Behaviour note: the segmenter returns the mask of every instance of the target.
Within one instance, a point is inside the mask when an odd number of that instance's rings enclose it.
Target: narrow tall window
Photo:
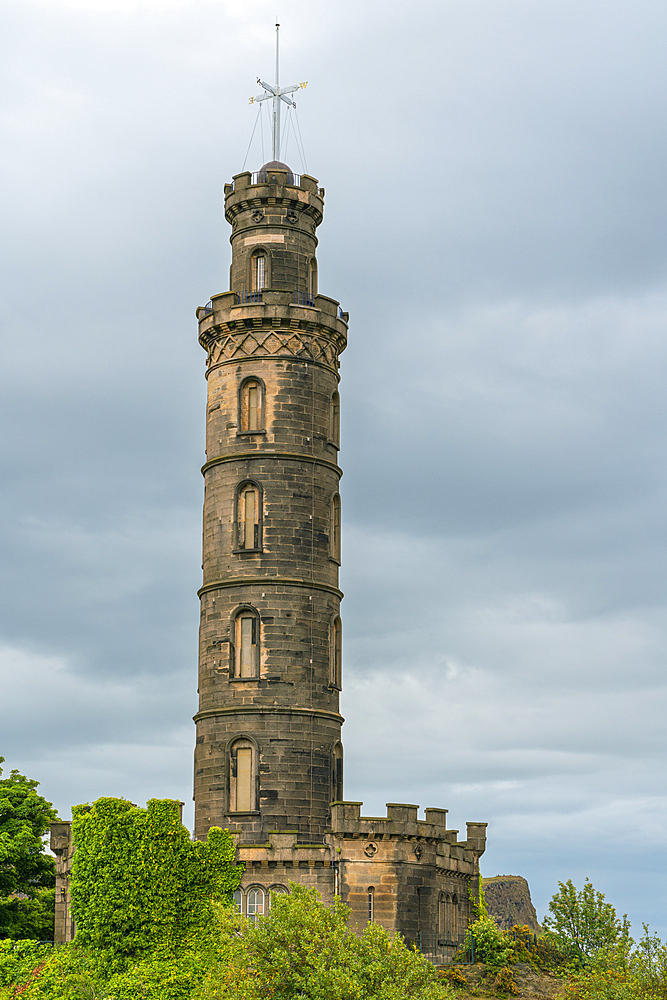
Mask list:
[[[446,903],[444,894],[440,893],[438,901],[438,937],[443,941],[445,940],[446,920]]]
[[[236,741],[230,749],[230,812],[252,812],[255,808],[254,777],[254,768],[253,764],[254,750],[252,743],[246,737]]]
[[[340,617],[335,617],[331,626],[330,672],[330,685],[340,690],[342,686],[342,629]]]
[[[237,811],[251,811],[252,752],[251,748],[238,748],[237,753]]]
[[[257,385],[250,385],[248,391],[248,430],[253,431],[259,429],[259,414],[258,410],[259,402],[259,390]]]
[[[259,487],[253,483],[244,483],[238,487],[236,499],[236,539],[235,546],[236,550],[245,549],[255,550],[261,548],[261,495]]]
[[[257,642],[256,631],[256,620],[255,616],[239,616],[238,620],[238,638],[237,643],[239,651],[239,677],[250,677],[254,675],[255,658]]]
[[[369,924],[374,922],[374,887],[370,886],[367,891],[368,917]]]
[[[249,378],[241,384],[239,396],[239,427],[241,433],[249,433],[262,432],[264,428],[264,410],[263,383],[258,378]]]
[[[258,613],[252,608],[241,608],[232,620],[230,651],[230,677],[245,679],[257,678],[259,672],[259,651],[260,629]]]
[[[244,495],[244,548],[256,547],[257,543],[256,491],[252,490],[247,490]]]
[[[241,890],[237,889],[233,894],[233,901],[236,908],[239,913],[243,913],[243,895]]]
[[[332,801],[343,801],[343,750],[341,744],[337,743],[334,748],[332,766]]]
[[[259,917],[264,915],[265,898],[264,890],[260,888],[250,888],[247,894],[247,916],[256,924]]]
[[[339,394],[336,390],[331,397],[330,422],[330,440],[338,449],[340,446],[340,399]]]
[[[341,505],[340,496],[337,494],[333,497],[331,509],[331,541],[330,543],[331,557],[338,562],[340,562],[341,556]]]
[[[314,258],[311,258],[309,265],[309,295],[312,300],[317,294],[317,263]]]
[[[259,292],[265,287],[266,261],[264,253],[258,253],[253,256],[253,265],[252,269],[253,275],[253,292]]]

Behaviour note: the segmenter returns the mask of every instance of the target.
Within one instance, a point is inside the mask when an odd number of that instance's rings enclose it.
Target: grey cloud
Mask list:
[[[525,3],[515,0],[383,5],[293,1],[283,16],[284,77],[311,81],[298,106],[310,170],[328,190],[320,250],[320,287],[351,311],[350,345],[342,361],[345,635],[346,793],[376,814],[396,799],[449,807],[452,825],[490,820],[485,873],[515,871],[529,877],[541,915],[557,879],[590,877],[634,923],[662,924],[666,814],[664,797],[665,505],[665,136],[664,7],[654,2]],[[2,555],[0,754],[35,777],[60,809],[105,794],[178,796],[189,803],[197,638],[204,382],[193,309],[226,285],[229,249],[221,185],[241,168],[254,117],[246,103],[256,76],[272,66],[272,8],[191,2],[12,2],[6,4],[2,38],[2,209],[6,219],[0,316],[3,330],[0,551]],[[254,143],[247,166],[261,165],[261,145]]]

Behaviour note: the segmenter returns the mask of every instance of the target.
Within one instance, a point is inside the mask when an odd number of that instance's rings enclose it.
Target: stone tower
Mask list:
[[[313,177],[294,175],[284,163],[272,161],[256,174],[240,173],[225,189],[226,217],[232,228],[231,288],[197,310],[200,342],[207,352],[208,385],[199,676],[194,792],[196,838],[204,838],[212,825],[227,827],[237,839],[237,857],[246,867],[235,902],[252,920],[266,912],[275,893],[289,891],[290,880],[317,888],[327,905],[338,895],[350,908],[352,927],[374,921],[416,943],[435,962],[450,959],[464,938],[479,887],[479,858],[486,848],[486,823],[467,822],[465,841],[447,826],[447,810],[428,807],[422,820],[414,803],[388,803],[386,816],[362,816],[360,802],[343,802],[343,760],[339,698],[342,680],[339,572],[340,546],[338,358],[346,345],[348,314],[317,290],[316,229],[322,220],[324,192]],[[74,931],[69,909],[69,881],[73,847],[70,824],[53,823],[51,845],[57,859],[57,940],[68,940]]]
[[[208,390],[203,537],[199,678],[194,790],[196,837],[204,837],[212,824],[239,832],[241,844],[267,842],[269,830],[297,831],[299,842],[321,843],[331,824],[331,802],[342,798],[341,689],[340,543],[338,358],[346,345],[348,316],[335,301],[317,292],[316,230],[323,217],[324,191],[313,177],[295,175],[283,162],[271,161],[256,174],[240,173],[225,188],[225,215],[232,228],[230,288],[197,310],[200,343],[206,349]]]

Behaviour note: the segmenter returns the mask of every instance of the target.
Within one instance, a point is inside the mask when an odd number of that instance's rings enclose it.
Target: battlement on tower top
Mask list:
[[[236,217],[245,209],[258,208],[262,206],[292,206],[301,212],[305,212],[313,218],[315,225],[319,225],[323,218],[325,189],[318,186],[317,179],[306,174],[298,175],[287,168],[253,173],[246,171],[234,176],[232,182],[224,185],[226,219],[233,225]]]

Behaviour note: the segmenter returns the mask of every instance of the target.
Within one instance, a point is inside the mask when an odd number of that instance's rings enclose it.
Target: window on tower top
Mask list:
[[[317,263],[314,257],[309,260],[308,275],[308,289],[310,300],[314,299],[317,294]]]
[[[252,259],[253,291],[258,292],[266,287],[266,257],[264,252],[254,254]]]
[[[246,379],[241,383],[239,395],[239,433],[264,433],[264,386],[262,381],[254,376]]]

